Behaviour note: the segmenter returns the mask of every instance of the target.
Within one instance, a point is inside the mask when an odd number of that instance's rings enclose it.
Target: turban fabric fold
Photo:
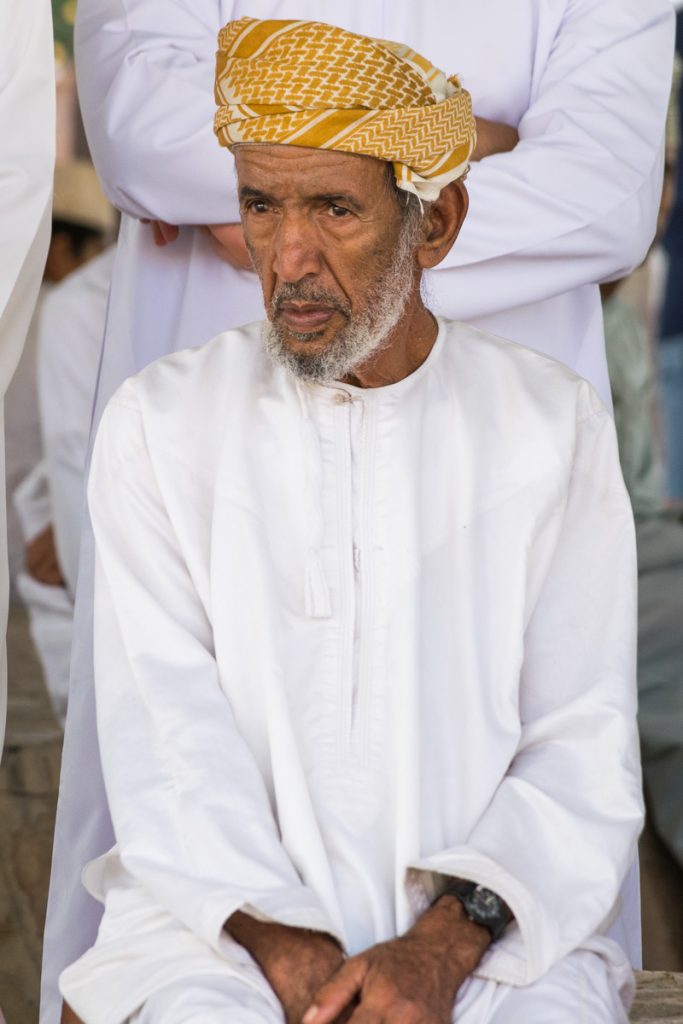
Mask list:
[[[246,143],[282,144],[339,151],[375,157],[393,164],[397,186],[426,200],[436,199],[443,186],[465,174],[477,139],[471,101],[456,76],[449,78],[408,46],[362,36],[319,22],[244,18],[229,23],[219,32],[215,92],[217,108],[214,126],[220,144],[229,148]]]

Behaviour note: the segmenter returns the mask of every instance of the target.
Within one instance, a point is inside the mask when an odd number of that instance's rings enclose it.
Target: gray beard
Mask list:
[[[271,316],[276,316],[282,303],[289,301],[318,302],[335,308],[346,317],[346,323],[323,351],[311,353],[290,351],[287,337],[303,342],[316,340],[323,332],[299,333],[285,330],[279,323],[270,321],[264,325],[263,336],[266,349],[271,358],[299,379],[324,384],[342,379],[381,351],[388,341],[391,333],[403,315],[414,282],[415,268],[414,252],[417,241],[417,226],[414,218],[405,217],[391,264],[380,272],[369,291],[365,311],[354,316],[349,305],[341,302],[334,293],[304,282],[283,284],[271,302]]]

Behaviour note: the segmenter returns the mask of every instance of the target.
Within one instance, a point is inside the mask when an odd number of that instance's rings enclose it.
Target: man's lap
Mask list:
[[[128,874],[118,868],[115,882],[106,893],[106,909],[96,946],[62,976],[64,995],[78,1013],[93,1024],[222,1024],[232,1020],[241,1024],[283,1024],[284,1019],[276,997],[247,952],[226,938],[226,947],[218,954],[150,899]],[[456,1003],[454,1019],[458,1024],[626,1024],[627,1018],[605,961],[589,951],[577,951],[566,957],[535,984],[518,989],[473,977],[464,985]]]
[[[496,986],[498,999],[490,1015],[481,1017],[474,1015],[471,1021],[466,1017],[456,1017],[457,1024],[627,1024],[628,1017],[604,960],[594,953],[579,950],[566,957],[535,984],[522,988]]]
[[[128,1024],[284,1024],[284,1014],[278,1014],[273,1005],[260,994],[237,979],[208,976],[187,980],[167,987],[151,997],[140,1010],[130,1018]]]
[[[613,992],[604,962],[596,954],[580,951],[567,957],[536,984],[523,988],[513,988],[475,979],[465,986],[455,1008],[453,1024],[622,1024],[626,1024],[627,1018],[617,994]],[[130,1024],[223,1024],[227,1021],[237,1021],[241,1024],[283,1024],[284,1019],[263,996],[237,979],[206,976],[175,983],[152,996],[141,1010],[130,1018]]]

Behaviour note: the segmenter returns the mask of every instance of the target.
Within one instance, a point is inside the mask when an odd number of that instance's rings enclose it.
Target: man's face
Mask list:
[[[339,379],[365,360],[387,340],[419,282],[414,255],[417,236],[416,220],[403,215],[400,198],[391,190],[385,162],[365,157],[286,146],[244,145],[235,151],[245,238],[262,285],[270,327],[266,341],[272,355],[300,377],[318,380]]]

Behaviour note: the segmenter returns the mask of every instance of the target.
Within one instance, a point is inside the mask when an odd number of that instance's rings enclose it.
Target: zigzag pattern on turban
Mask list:
[[[308,21],[242,19],[229,23],[219,32],[215,92],[217,110],[213,127],[220,143],[229,148],[246,143],[283,144],[363,154],[393,163],[397,186],[426,200],[434,200],[445,185],[465,174],[477,139],[470,97],[455,76],[449,78],[406,45],[364,37],[327,24]]]

